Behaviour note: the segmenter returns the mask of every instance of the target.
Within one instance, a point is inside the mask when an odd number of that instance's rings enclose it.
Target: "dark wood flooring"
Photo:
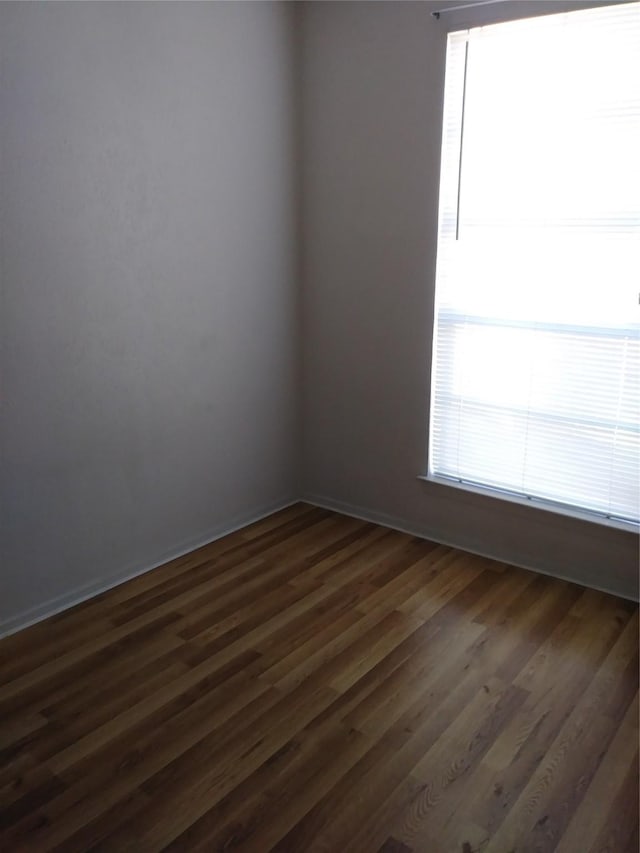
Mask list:
[[[4,851],[307,851],[393,853],[638,853],[638,609],[628,602],[300,503],[0,642],[0,849]]]

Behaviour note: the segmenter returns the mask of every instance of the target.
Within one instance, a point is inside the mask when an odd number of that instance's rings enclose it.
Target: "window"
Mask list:
[[[596,516],[606,523],[637,523],[639,515],[640,414],[640,2],[491,25],[448,34],[441,175],[428,477]]]

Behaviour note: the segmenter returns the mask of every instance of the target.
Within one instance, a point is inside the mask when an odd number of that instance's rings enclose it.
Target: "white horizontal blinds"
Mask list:
[[[441,175],[430,452],[430,473],[629,520],[638,520],[640,464],[640,2],[483,27],[449,35]]]

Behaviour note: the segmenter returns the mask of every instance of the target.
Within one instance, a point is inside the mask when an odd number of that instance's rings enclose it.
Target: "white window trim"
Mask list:
[[[466,5],[474,0],[461,0],[450,2],[437,0],[430,4],[432,12],[441,8],[450,9],[437,19],[432,17],[432,25],[441,28],[444,39],[451,32],[469,28],[540,16],[629,3],[634,0],[506,0],[492,4],[484,3],[475,7],[456,10],[449,8],[455,5]],[[558,515],[589,522],[600,526],[637,534],[640,530],[640,524],[622,519],[536,497],[523,496],[499,489],[428,473],[428,437],[425,464],[426,474],[419,474],[417,479],[423,482],[512,503],[532,509],[536,508],[548,511]],[[431,428],[431,412],[429,406],[427,438]],[[435,333],[435,314],[433,320]]]
[[[432,18],[433,25],[440,28],[445,35],[457,30],[529,18],[628,3],[634,0],[501,0],[495,3],[483,3],[474,7],[455,10],[455,5],[466,6],[474,0],[461,0],[450,2],[446,0],[432,0],[430,7],[431,13],[439,9],[448,9],[438,19]]]
[[[467,493],[471,493],[520,505],[529,509],[536,508],[551,512],[555,514],[593,523],[606,527],[634,533],[638,533],[640,525],[633,522],[582,509],[537,497],[527,497],[499,489],[436,475],[425,474],[418,476],[418,480],[428,483],[455,489]]]

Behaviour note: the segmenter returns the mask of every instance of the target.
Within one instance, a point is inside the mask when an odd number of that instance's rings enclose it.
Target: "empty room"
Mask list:
[[[320,0],[305,2],[0,2],[0,495],[0,850],[45,853],[192,851],[322,853],[638,853],[638,562],[640,495],[640,2],[605,0]]]

